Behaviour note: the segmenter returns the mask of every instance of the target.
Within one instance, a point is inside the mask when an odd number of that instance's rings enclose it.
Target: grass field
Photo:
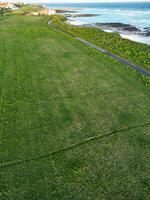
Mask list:
[[[0,22],[0,158],[1,162],[0,171],[0,199],[5,200],[106,200],[122,200],[129,199],[144,200],[149,199],[150,195],[149,165],[150,129],[150,87],[144,85],[137,75],[118,62],[85,46],[74,39],[48,26],[46,18],[42,17],[22,16],[10,16]],[[17,164],[8,165],[8,163],[23,159],[31,160],[26,162],[21,162]]]

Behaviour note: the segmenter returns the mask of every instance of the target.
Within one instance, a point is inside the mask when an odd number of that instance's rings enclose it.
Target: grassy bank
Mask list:
[[[67,200],[95,200],[110,199],[114,200],[135,199],[149,200],[149,164],[150,124],[145,124],[149,121],[150,111],[149,103],[150,95],[150,88],[145,86],[140,79],[139,81],[136,75],[131,73],[126,70],[126,66],[102,54],[96,52],[91,49],[86,47],[72,38],[52,28],[47,25],[47,18],[43,17],[23,16],[12,15],[4,20],[0,21],[0,155],[2,167],[0,165],[0,199],[5,200],[11,199],[20,200]],[[7,167],[7,163],[19,160],[30,159],[34,157],[34,161],[30,161]],[[96,137],[97,135],[102,136],[107,135],[107,137]],[[96,138],[90,142],[91,136]],[[35,159],[41,156],[45,156],[45,158]],[[70,148],[73,144],[79,144],[74,147]],[[64,151],[62,149],[68,147],[68,150]],[[52,153],[59,150],[61,153]]]
[[[52,24],[65,31],[69,33],[87,40],[87,41],[91,42],[96,45],[106,49],[115,54],[125,58],[132,62],[140,65],[146,69],[150,70],[150,46],[143,44],[138,43],[125,39],[121,38],[119,34],[117,33],[107,33],[98,29],[91,27],[79,27],[70,25],[65,23],[66,20],[65,17],[59,16],[53,16],[52,19]]]

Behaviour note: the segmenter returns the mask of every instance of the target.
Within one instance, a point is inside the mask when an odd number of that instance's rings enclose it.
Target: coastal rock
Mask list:
[[[144,30],[149,31],[150,31],[150,27],[144,27]]]
[[[100,16],[100,14],[75,14],[77,15],[72,15],[72,17],[89,17]]]
[[[141,31],[137,28],[129,24],[117,23],[96,23],[96,25],[101,27],[104,28],[108,28],[109,29],[114,28],[119,29],[125,31],[130,31],[131,32],[133,31],[136,32],[134,31],[138,32],[139,30],[139,32]]]
[[[144,30],[144,34],[142,35],[147,36],[149,37],[150,35],[150,27],[145,27]]]
[[[148,31],[143,35],[147,36],[150,36],[150,31]]]
[[[63,9],[65,10],[60,9],[56,9],[58,10],[55,10],[57,14],[71,13],[76,13],[76,11],[75,10]]]

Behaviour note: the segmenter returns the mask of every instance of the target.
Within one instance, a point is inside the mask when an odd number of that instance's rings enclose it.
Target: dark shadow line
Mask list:
[[[13,166],[27,162],[36,161],[52,156],[62,153],[66,152],[73,149],[81,146],[88,143],[96,140],[97,139],[101,140],[116,134],[124,132],[138,128],[145,127],[145,126],[149,126],[150,124],[150,122],[148,122],[146,123],[130,127],[123,129],[118,130],[106,133],[107,134],[101,135],[102,134],[98,135],[95,136],[91,137],[90,137],[79,143],[74,144],[70,146],[57,150],[48,154],[39,156],[34,158],[28,158],[20,160],[16,160],[4,163],[1,163],[0,168],[0,169],[9,167]]]

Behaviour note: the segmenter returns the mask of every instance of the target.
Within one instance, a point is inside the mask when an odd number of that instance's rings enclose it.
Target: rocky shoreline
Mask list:
[[[124,32],[128,34],[133,34],[140,35],[148,37],[150,36],[150,27],[147,27],[143,30],[141,30],[136,27],[129,24],[117,23],[98,23],[94,24],[94,25],[103,30],[111,30],[113,32],[120,32],[120,33]]]
[[[119,23],[120,22],[113,23],[109,22],[111,23],[100,23],[90,24],[78,25],[81,26],[93,26],[102,30],[110,32],[116,32],[128,34],[137,35],[146,37],[150,37],[150,27],[145,27],[144,30],[142,30],[134,26],[129,24]],[[78,14],[77,12],[78,10],[67,8],[69,9],[58,9],[57,12],[59,14],[61,14],[68,18],[68,22],[74,21],[73,18],[82,17],[93,17],[102,15],[100,14],[89,14],[91,13],[83,14]]]
[[[115,32],[127,34],[137,35],[142,36],[149,37],[150,35],[150,27],[147,27],[143,30],[141,30],[136,27],[129,24],[117,23],[97,23],[93,24],[89,24],[79,25],[81,27],[95,27],[101,30],[108,32]]]
[[[100,14],[73,14],[75,15],[70,15],[70,17],[91,17],[100,16]]]
[[[76,11],[71,9],[57,9],[54,11],[58,14],[72,13],[76,13]]]
[[[141,32],[141,30],[137,28],[136,27],[129,24],[117,23],[97,23],[94,25],[96,25],[104,29],[117,29],[123,31],[128,31],[132,32],[135,31],[133,32],[137,31],[135,32]]]

